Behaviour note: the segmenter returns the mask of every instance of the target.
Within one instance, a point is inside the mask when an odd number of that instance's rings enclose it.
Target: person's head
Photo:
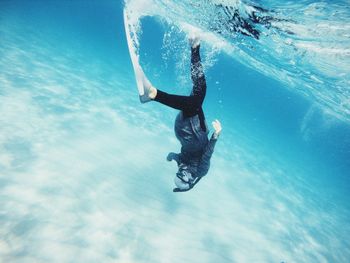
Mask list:
[[[186,165],[184,164],[180,164],[174,180],[176,186],[182,190],[186,190],[190,188],[190,183],[191,183],[193,179],[190,168]]]

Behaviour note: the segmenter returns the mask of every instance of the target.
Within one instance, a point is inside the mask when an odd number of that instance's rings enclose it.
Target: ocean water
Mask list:
[[[349,1],[214,0],[208,1],[168,0],[88,1],[37,1],[1,0],[0,5],[0,262],[290,262],[350,262],[350,5]],[[210,171],[193,190],[185,193],[172,193],[176,165],[165,160],[169,151],[179,151],[180,146],[174,135],[173,124],[177,112],[154,102],[140,104],[124,31],[123,9],[137,30],[140,62],[152,83],[161,90],[177,94],[188,94],[191,89],[188,36],[195,31],[201,36],[201,53],[208,85],[204,108],[208,123],[215,119],[221,120],[223,129],[212,159]]]

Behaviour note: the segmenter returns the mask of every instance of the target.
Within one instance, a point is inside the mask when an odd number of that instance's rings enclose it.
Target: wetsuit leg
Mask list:
[[[191,76],[193,83],[193,88],[190,96],[185,96],[169,94],[160,90],[157,90],[157,95],[154,100],[173,108],[180,110],[184,112],[185,117],[190,117],[202,112],[201,107],[205,97],[206,93],[206,83],[202,65],[200,60],[199,45],[195,48],[191,48]]]
[[[200,104],[201,107],[206,95],[206,82],[202,64],[201,63],[199,48],[199,44],[196,48],[191,48],[191,76],[193,84],[193,87],[191,95],[198,97],[198,100]]]

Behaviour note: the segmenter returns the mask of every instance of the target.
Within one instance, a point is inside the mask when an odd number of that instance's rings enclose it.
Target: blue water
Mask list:
[[[203,1],[138,0],[122,1],[4,1],[0,1],[0,262],[300,262],[349,262],[350,256],[350,76],[350,7],[348,1]],[[180,149],[173,132],[173,123],[177,112],[155,102],[140,105],[126,42],[122,15],[124,7],[130,14],[130,19],[139,25],[140,61],[151,81],[160,89],[177,94],[189,94],[190,88],[188,34],[193,30],[200,30],[202,38],[202,55],[208,86],[204,109],[209,123],[216,118],[222,122],[223,132],[217,144],[209,173],[194,189],[186,193],[172,193],[176,165],[165,161],[166,153]],[[260,39],[242,34],[242,26],[230,31],[228,17],[221,4],[239,12],[246,20],[252,12],[261,17],[274,18],[268,23],[256,25]]]

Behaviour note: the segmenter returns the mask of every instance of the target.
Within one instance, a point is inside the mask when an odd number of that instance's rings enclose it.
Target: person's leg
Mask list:
[[[206,82],[202,64],[201,65],[200,53],[199,48],[200,50],[200,46],[199,44],[196,46],[191,48],[191,76],[193,84],[193,87],[191,95],[198,97],[198,100],[201,106],[204,100],[206,93]]]
[[[192,39],[191,56],[191,76],[193,84],[192,94],[197,98],[197,102],[200,106],[196,108],[194,112],[184,112],[184,117],[190,117],[198,114],[200,122],[200,125],[203,131],[207,131],[205,120],[204,111],[203,113],[202,105],[206,95],[206,82],[202,64],[201,65],[199,39],[197,38]]]
[[[185,96],[179,95],[169,94],[158,89],[157,90],[157,94],[154,100],[172,108],[187,112],[193,111],[193,108],[194,110],[196,104],[198,104],[197,99],[195,96]]]
[[[183,96],[179,95],[169,94],[160,90],[157,90],[157,94],[154,100],[159,102],[170,107],[180,110],[184,112],[186,116],[192,116],[198,113],[201,107],[206,94],[206,83],[204,75],[203,68],[201,64],[199,50],[199,45],[191,49],[191,75],[193,83],[193,88],[190,96]]]
[[[143,85],[145,93],[140,98],[141,103],[150,102],[148,101],[154,100],[159,102],[170,107],[180,110],[186,111],[190,109],[194,103],[194,96],[185,96],[170,94],[167,93],[155,88],[150,82],[146,76],[141,68]]]

